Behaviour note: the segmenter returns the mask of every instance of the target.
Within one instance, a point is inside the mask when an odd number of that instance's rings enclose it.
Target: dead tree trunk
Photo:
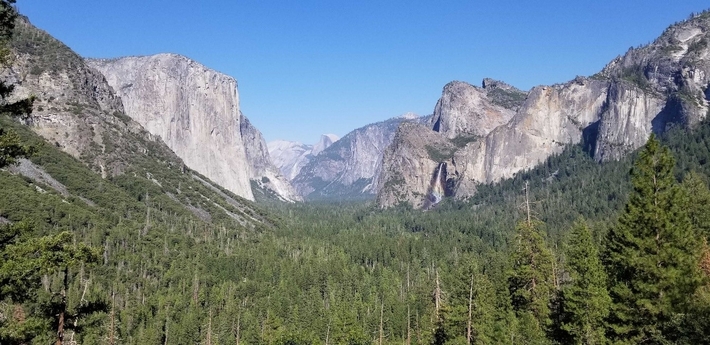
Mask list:
[[[61,299],[60,310],[58,316],[58,326],[56,335],[57,337],[55,345],[63,345],[64,335],[65,317],[67,306],[66,307],[67,302],[66,293],[68,285],[68,265],[64,269],[64,277],[63,284],[61,292]]]

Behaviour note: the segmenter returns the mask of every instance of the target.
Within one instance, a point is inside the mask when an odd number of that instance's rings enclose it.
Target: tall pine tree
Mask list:
[[[553,275],[553,257],[539,230],[541,223],[536,221],[528,221],[519,224],[516,229],[515,248],[512,254],[512,271],[509,276],[509,288],[513,308],[518,319],[520,338],[527,339],[528,344],[545,343],[546,332],[550,324],[550,302],[554,290]]]
[[[611,301],[607,289],[607,278],[602,265],[597,247],[592,238],[590,230],[583,221],[578,221],[572,230],[567,252],[570,282],[562,288],[562,307],[564,318],[562,328],[571,336],[571,340],[576,344],[602,344],[606,343],[604,324],[604,320],[608,315]]]
[[[641,151],[631,171],[633,190],[616,227],[611,229],[606,239],[605,262],[610,278],[610,294],[613,300],[609,321],[611,339],[620,343],[665,343],[673,341],[673,321],[678,319],[701,282],[701,278],[698,265],[700,244],[685,208],[687,197],[673,176],[674,160],[669,151],[653,135]]]

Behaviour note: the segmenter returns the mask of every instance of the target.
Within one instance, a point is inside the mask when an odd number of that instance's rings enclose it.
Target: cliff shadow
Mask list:
[[[677,125],[684,125],[686,121],[684,120],[682,102],[677,95],[673,95],[668,98],[663,109],[655,116],[651,122],[652,127],[651,127],[653,134],[659,135],[664,133],[671,128]]]
[[[581,142],[583,150],[586,153],[592,158],[596,149],[601,119],[592,123],[588,126],[582,130],[582,142]]]

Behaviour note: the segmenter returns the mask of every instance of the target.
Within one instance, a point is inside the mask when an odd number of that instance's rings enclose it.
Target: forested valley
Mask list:
[[[710,123],[703,123],[690,135],[682,129],[672,130],[658,142],[654,138],[638,153],[624,161],[597,164],[580,147],[572,147],[537,168],[500,183],[485,187],[469,202],[447,201],[428,213],[403,207],[382,211],[369,204],[269,204],[261,210],[269,220],[259,227],[239,227],[218,221],[208,223],[160,204],[157,198],[145,200],[146,190],[158,196],[159,187],[142,179],[102,181],[94,173],[49,145],[40,145],[30,159],[50,171],[74,194],[97,202],[93,207],[76,197],[67,200],[34,181],[6,171],[0,172],[3,216],[14,223],[2,227],[2,293],[0,338],[3,343],[48,343],[55,340],[62,314],[65,343],[100,344],[241,344],[538,343],[670,342],[705,343],[709,318],[708,273],[710,258],[707,245],[710,199],[707,184],[710,138]],[[21,139],[33,144],[32,133],[3,119]]]
[[[706,120],[691,130],[679,126],[649,140],[643,148],[619,161],[599,163],[590,158],[588,144],[572,145],[539,166],[498,183],[480,186],[476,195],[465,201],[447,199],[429,212],[403,205],[383,211],[371,202],[286,204],[268,199],[253,203],[210,184],[153,144],[154,150],[138,153],[123,174],[106,178],[31,131],[22,121],[32,109],[32,98],[10,101],[13,85],[1,83],[0,130],[0,344],[565,344],[708,343],[710,338],[710,189],[710,121]],[[15,15],[9,1],[3,1],[0,22],[3,45],[8,44]],[[10,51],[4,48],[0,61],[5,63]]]

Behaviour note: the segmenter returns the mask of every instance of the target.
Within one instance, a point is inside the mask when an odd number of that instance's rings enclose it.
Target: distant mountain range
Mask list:
[[[355,129],[340,139],[331,135],[323,135],[318,143],[312,147],[297,142],[279,141],[269,142],[269,149],[273,161],[290,180],[299,194],[307,200],[328,200],[332,199],[345,200],[373,199],[377,192],[377,180],[381,174],[383,153],[392,141],[399,125],[405,122],[420,123],[426,119],[410,113],[401,116]]]

